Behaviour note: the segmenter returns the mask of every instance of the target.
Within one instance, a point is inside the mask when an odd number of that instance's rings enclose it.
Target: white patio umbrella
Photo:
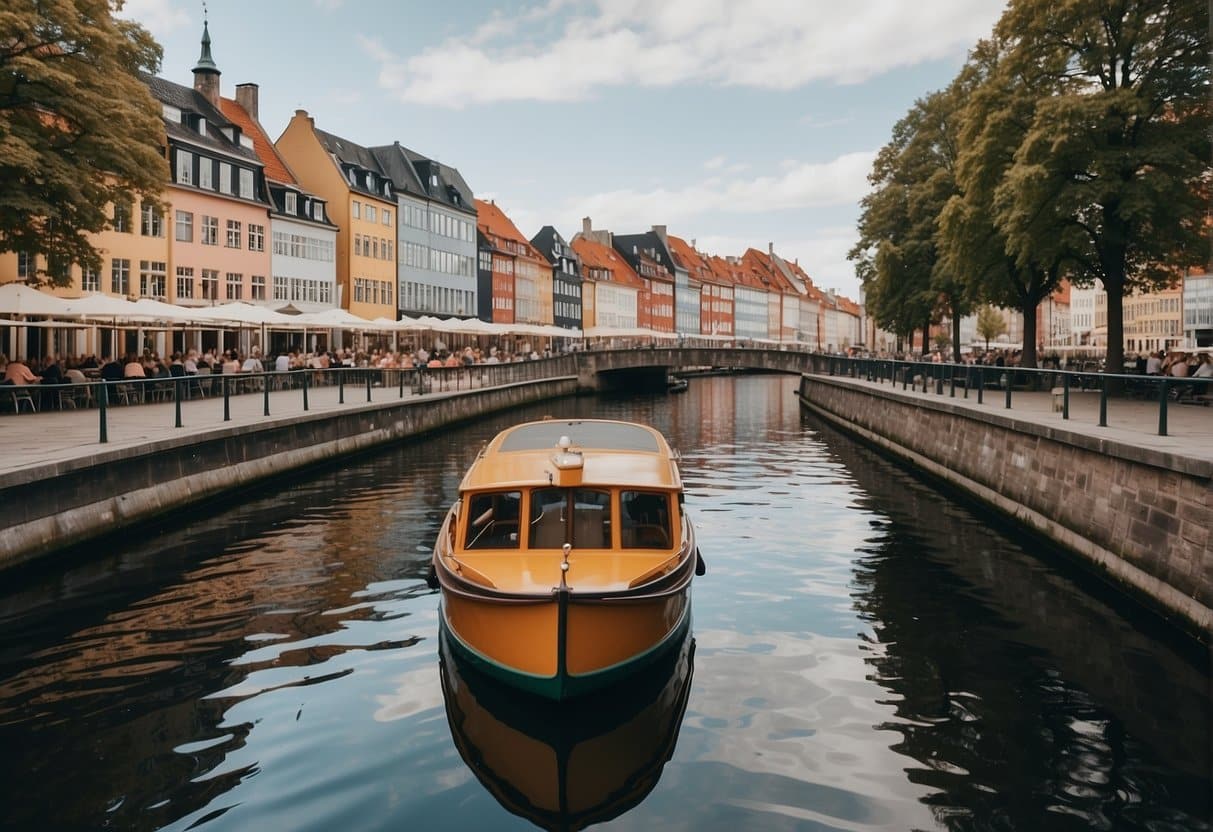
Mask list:
[[[63,316],[65,303],[63,299],[21,283],[6,283],[0,286],[0,314],[24,316],[32,315],[39,316]]]

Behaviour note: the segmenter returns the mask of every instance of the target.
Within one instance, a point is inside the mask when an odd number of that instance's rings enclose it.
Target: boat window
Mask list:
[[[669,496],[664,492],[624,491],[621,495],[621,547],[626,548],[644,548],[667,549],[671,547]]]
[[[528,548],[560,549],[567,540],[566,522],[568,499],[568,491],[564,489],[535,489],[531,494]]]
[[[470,497],[465,549],[519,548],[518,528],[521,495],[519,491],[476,493]]]
[[[609,491],[600,491],[584,489],[578,489],[573,492],[574,507],[573,538],[571,542],[574,548],[611,548],[611,495]]]

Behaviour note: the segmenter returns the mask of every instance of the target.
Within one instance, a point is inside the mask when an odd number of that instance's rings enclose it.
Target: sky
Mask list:
[[[448,0],[428,3],[368,0],[207,0],[208,28],[225,98],[246,81],[259,84],[260,121],[272,139],[278,138],[296,109],[307,110],[319,128],[366,146],[399,143],[460,171],[477,198],[494,200],[528,238],[549,223],[568,239],[582,228],[582,217],[618,234],[644,232],[657,223],[712,255],[739,255],[752,246],[800,263],[817,285],[859,300],[859,282],[846,255],[857,238],[856,226],[873,158],[914,102],[951,82],[977,39],[990,35],[1005,0],[608,0]],[[127,0],[122,15],[141,22],[165,49],[160,77],[189,86],[199,53],[203,14],[201,0]]]

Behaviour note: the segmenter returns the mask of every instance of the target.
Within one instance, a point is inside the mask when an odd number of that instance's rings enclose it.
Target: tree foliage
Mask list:
[[[1123,296],[1136,288],[1153,288],[1175,281],[1184,267],[1207,263],[1204,235],[1209,193],[1209,37],[1207,4],[1198,0],[1014,0],[997,26],[996,35],[1008,45],[1004,70],[1041,95],[1009,166],[994,192],[995,219],[1018,263],[1041,259],[1071,263],[1077,279],[1100,279],[1108,296],[1108,369],[1118,371],[1123,362]]]
[[[866,303],[879,325],[903,336],[923,326],[923,352],[928,349],[926,328],[946,314],[955,322],[952,344],[959,342],[959,319],[969,311],[969,294],[964,280],[941,259],[937,243],[938,221],[942,208],[955,193],[956,125],[957,98],[952,90],[933,93],[918,102],[894,128],[892,141],[879,152],[869,178],[874,190],[861,201],[860,239],[847,256],[857,263],[857,272],[864,284]]]
[[[99,270],[101,258],[88,236],[109,226],[109,203],[131,203],[136,197],[156,202],[167,178],[164,131],[159,107],[137,72],[158,70],[162,52],[149,33],[136,23],[115,18],[123,0],[8,0],[0,9],[0,183],[0,251],[20,251],[43,256],[51,267],[43,273],[53,282],[66,283],[69,263]]]
[[[990,341],[996,339],[1007,332],[1007,325],[1003,316],[994,308],[988,305],[984,305],[978,309],[976,324],[976,332],[985,342],[988,351]]]

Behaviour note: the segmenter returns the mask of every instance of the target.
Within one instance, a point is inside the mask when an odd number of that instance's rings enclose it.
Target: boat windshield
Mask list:
[[[546,488],[531,491],[528,545],[530,549],[560,549],[566,542],[577,548],[611,548],[612,494],[606,490]]]
[[[469,503],[465,549],[519,548],[519,523],[521,499],[521,491],[502,491],[472,494]]]
[[[646,548],[667,549],[671,547],[669,495],[663,492],[643,491],[624,491],[620,493],[621,512],[621,544],[623,548]]]

